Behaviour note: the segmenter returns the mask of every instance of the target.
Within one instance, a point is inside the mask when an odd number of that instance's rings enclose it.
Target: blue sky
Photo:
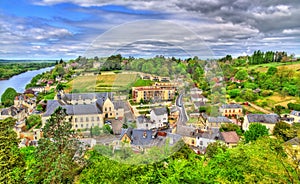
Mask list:
[[[101,56],[109,51],[121,52],[125,55],[144,56],[153,56],[163,54],[168,56],[189,57],[185,53],[206,57],[220,57],[230,54],[234,56],[252,54],[254,50],[272,50],[285,51],[300,57],[300,2],[292,0],[275,0],[271,1],[249,0],[188,0],[184,1],[178,0],[163,1],[159,0],[134,0],[130,1],[116,0],[91,0],[87,1],[77,0],[0,0],[0,59],[70,59],[94,53]],[[203,53],[203,49],[208,51]]]

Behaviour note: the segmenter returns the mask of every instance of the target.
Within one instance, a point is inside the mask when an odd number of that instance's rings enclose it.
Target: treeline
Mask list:
[[[0,80],[8,79],[13,76],[16,75],[32,70],[36,70],[48,67],[54,66],[56,64],[53,62],[37,62],[19,63],[21,62],[14,63],[10,62],[4,63],[6,62],[1,62],[0,65]]]
[[[251,65],[267,63],[274,62],[288,61],[287,54],[285,51],[281,52],[275,51],[277,52],[269,51],[265,52],[258,50],[259,51],[254,51],[253,55],[249,57],[249,64]]]

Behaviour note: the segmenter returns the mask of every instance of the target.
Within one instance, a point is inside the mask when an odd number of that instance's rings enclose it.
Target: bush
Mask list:
[[[264,90],[261,92],[261,96],[265,97],[270,96],[274,93],[273,92],[272,90]]]
[[[288,109],[293,110],[300,111],[300,104],[290,103],[287,104],[288,108]]]

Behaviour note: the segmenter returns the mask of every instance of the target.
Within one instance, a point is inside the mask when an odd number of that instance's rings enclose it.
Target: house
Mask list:
[[[172,134],[155,130],[151,130],[135,129],[130,128],[126,129],[123,129],[120,138],[121,142],[127,143],[132,146],[141,148],[142,149],[149,148],[153,146],[161,146],[166,144],[168,139],[169,141],[169,145],[173,145],[181,139],[181,135]]]
[[[150,121],[154,123],[156,128],[160,128],[166,126],[168,123],[168,112],[166,107],[162,107],[160,108],[155,108],[150,111]]]
[[[151,119],[145,116],[146,115],[141,115],[142,116],[138,116],[136,119],[136,123],[137,129],[145,129],[147,130],[156,128],[156,124],[150,120]]]
[[[124,113],[124,108],[122,111],[122,103],[117,101],[116,102],[112,101],[113,97],[111,93],[86,93],[82,94],[65,94],[58,96],[58,100],[48,100],[47,103],[46,111],[42,117],[43,126],[45,124],[47,119],[52,115],[56,108],[61,107],[65,109],[68,115],[68,119],[71,121],[73,129],[79,129],[90,128],[96,126],[103,127],[103,118],[113,118],[117,117],[120,118]],[[115,111],[115,104],[117,109]],[[115,114],[118,113],[118,116]]]
[[[240,138],[239,137],[235,131],[230,131],[228,132],[221,132],[221,140],[225,142],[227,146],[231,148],[232,147],[238,146],[237,145],[238,143]]]
[[[295,159],[295,156],[297,160],[300,160],[300,138],[298,137],[296,137],[290,140],[285,142],[284,144],[286,151],[287,152],[289,156],[294,157],[293,159]]]
[[[244,131],[248,130],[251,123],[259,123],[266,126],[269,130],[270,135],[273,131],[275,125],[280,119],[278,115],[276,114],[249,114],[244,117],[244,121],[242,127]]]
[[[300,111],[296,111],[294,110],[290,113],[290,117],[293,118],[294,118],[294,122],[299,123],[300,123]]]
[[[198,89],[200,88],[195,87],[191,89],[190,88],[190,92],[191,96],[193,94],[202,94],[202,90]]]
[[[141,100],[146,101],[151,101],[149,100],[158,101],[169,101],[174,99],[175,97],[176,88],[174,84],[170,83],[156,83],[152,86],[132,87],[132,97],[135,102],[140,102]]]
[[[177,129],[177,134],[181,135],[183,137],[183,141],[190,146],[196,148],[201,152],[204,153],[206,149],[209,144],[216,141],[217,140],[219,140],[220,136],[219,128],[211,128],[208,130],[199,129],[194,127],[184,126],[178,126]]]
[[[1,109],[0,114],[0,119],[5,119],[9,117],[12,117],[20,121],[21,120],[23,120],[27,115],[27,108],[23,106],[17,107],[12,106],[7,108]]]
[[[209,100],[203,96],[204,95],[198,94],[191,94],[191,100],[194,102],[201,102],[205,103]]]
[[[205,122],[207,127],[213,128],[212,127],[216,128],[220,128],[221,126],[221,124],[226,123],[232,123],[232,121],[226,117],[220,116],[216,117],[207,117],[207,118]]]
[[[229,116],[232,117],[239,117],[243,116],[243,109],[241,105],[239,104],[223,104],[219,109],[219,110],[223,117],[224,116],[229,117]]]
[[[17,95],[14,100],[14,107],[18,108],[25,107],[27,108],[29,113],[32,113],[36,106],[36,97],[31,98],[23,94],[19,95]]]

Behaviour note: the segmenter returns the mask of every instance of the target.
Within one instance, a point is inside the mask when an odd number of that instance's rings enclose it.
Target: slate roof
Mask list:
[[[151,110],[153,111],[155,115],[162,115],[167,114],[167,110],[166,107],[163,107],[159,108],[155,108]]]
[[[220,107],[223,109],[232,109],[235,108],[233,109],[237,108],[241,108],[243,107],[239,104],[224,104]]]
[[[232,123],[231,120],[226,117],[220,116],[216,117],[208,117],[207,119],[208,123]]]
[[[82,99],[82,100],[86,99],[90,99],[91,100],[96,98],[97,99],[104,98],[106,99],[107,97],[111,98],[112,101],[112,94],[111,92],[107,92],[105,93],[75,93],[65,94],[64,97],[68,100],[78,100]]]
[[[69,115],[76,115],[93,114],[98,114],[102,113],[100,109],[95,105],[97,104],[79,105],[64,105],[59,103],[59,101],[55,100],[48,100],[47,103],[47,109],[43,116],[51,116],[51,114],[53,114],[56,108],[57,109],[59,107],[66,109],[66,113]]]
[[[114,103],[113,101],[114,107],[116,110],[119,109],[123,109],[125,105],[125,103],[124,102],[119,100],[120,101],[114,101]]]
[[[125,135],[123,134],[127,134],[128,137],[131,138],[132,132],[133,129],[131,128],[126,128],[128,129],[123,129],[121,130],[121,134],[120,138],[121,138]]]
[[[296,116],[300,116],[300,111],[296,111],[294,110],[289,114]]]
[[[232,131],[228,132],[221,132],[221,136],[222,140],[223,140],[227,143],[238,143],[239,139],[239,137],[235,131]]]
[[[248,114],[247,116],[249,123],[256,123],[254,122],[261,123],[267,123],[274,124],[278,122],[279,120],[279,116],[276,114]]]
[[[133,145],[137,145],[144,146],[153,144],[155,139],[152,138],[152,132],[153,134],[152,130],[133,129],[132,132],[131,138],[132,142]],[[144,139],[143,135],[144,137],[144,132],[146,132],[146,136]]]
[[[142,115],[140,117],[139,115],[136,119],[138,124],[139,123],[141,124],[144,123],[151,123],[150,119]]]

